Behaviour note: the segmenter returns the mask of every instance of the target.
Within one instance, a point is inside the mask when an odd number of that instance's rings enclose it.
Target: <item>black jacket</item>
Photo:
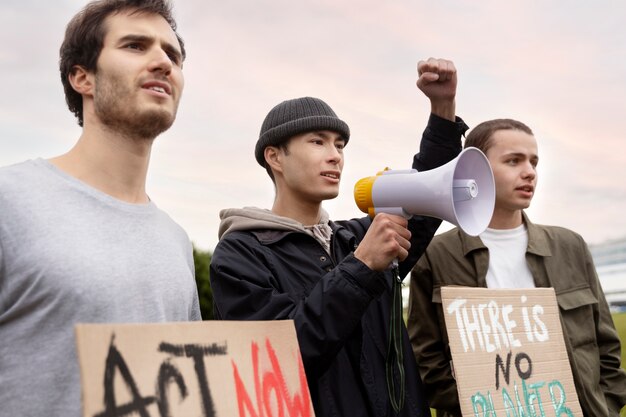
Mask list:
[[[385,373],[385,359],[387,354],[389,318],[391,306],[391,273],[374,272],[353,256],[353,252],[369,227],[371,220],[366,218],[330,223],[333,231],[330,254],[311,235],[296,231],[269,229],[254,229],[228,233],[219,242],[212,257],[211,276],[216,318],[230,320],[265,320],[290,319],[294,321],[316,416],[344,416],[357,417],[390,416],[394,414],[389,401]],[[461,150],[460,137],[467,127],[459,118],[455,124],[432,115],[420,145],[420,153],[414,157],[413,167],[419,170],[431,169],[452,160]],[[402,416],[429,416],[429,410],[407,335],[404,328],[404,362],[406,377],[406,398]],[[412,234],[410,256],[400,264],[401,277],[408,273],[424,251],[441,222],[437,219],[416,216],[408,222]]]

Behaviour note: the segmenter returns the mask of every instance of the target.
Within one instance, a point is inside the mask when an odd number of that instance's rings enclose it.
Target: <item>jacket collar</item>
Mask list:
[[[260,229],[258,230],[249,230],[257,239],[261,244],[265,245],[269,245],[277,242],[283,239],[287,236],[295,233],[300,234],[307,234],[301,231],[291,230],[274,230]],[[331,220],[329,223],[330,226],[334,235],[338,233],[349,233],[345,228],[339,225]]]
[[[528,243],[527,252],[535,255],[544,257],[552,255],[547,236],[545,231],[530,221],[524,210],[522,212],[523,221],[526,226],[528,234]],[[487,248],[482,241],[479,236],[471,236],[461,231],[460,232],[460,236],[462,245],[463,253],[466,256],[473,251]]]
[[[487,248],[482,241],[479,236],[471,236],[459,229],[459,233],[463,252],[463,255],[466,256],[473,251],[483,249],[487,249]]]
[[[250,233],[254,235],[261,244],[265,245],[269,245],[277,242],[281,240],[287,236],[293,233],[305,233],[288,230],[271,230],[264,229],[260,230],[250,230]]]
[[[552,254],[548,240],[545,230],[536,225],[530,221],[524,212],[522,212],[524,221],[526,225],[528,232],[528,247],[527,252],[543,257],[552,256]]]

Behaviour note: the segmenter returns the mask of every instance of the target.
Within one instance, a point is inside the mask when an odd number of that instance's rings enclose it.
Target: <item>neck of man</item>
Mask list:
[[[116,133],[101,126],[88,126],[86,124],[82,134],[75,146],[66,153],[49,161],[63,171],[93,187],[115,198],[130,203],[143,204],[150,201],[145,189],[146,179],[153,139],[137,138],[130,138]]]
[[[494,211],[493,215],[488,227],[492,229],[505,230],[509,229],[513,229],[520,226],[523,221],[522,210],[509,210],[496,207]]]
[[[310,202],[295,198],[290,198],[283,196],[277,195],[272,208],[272,212],[280,216],[290,218],[299,222],[304,226],[316,225],[319,222],[321,214],[321,202]]]

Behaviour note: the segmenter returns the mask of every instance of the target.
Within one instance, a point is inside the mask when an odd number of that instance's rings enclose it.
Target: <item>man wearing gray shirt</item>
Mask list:
[[[182,65],[185,55],[184,44],[177,33],[170,6],[165,0],[101,0],[87,5],[68,25],[60,53],[60,69],[68,107],[76,116],[83,131],[75,146],[67,153],[48,160],[36,159],[0,169],[0,414],[8,416],[80,416],[80,379],[73,332],[74,324],[81,322],[152,322],[197,320],[201,319],[195,282],[191,244],[185,232],[150,200],[144,188],[153,140],[173,124],[183,87]]]

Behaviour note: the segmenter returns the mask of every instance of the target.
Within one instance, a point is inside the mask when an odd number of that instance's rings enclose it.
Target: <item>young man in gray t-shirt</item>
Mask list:
[[[151,201],[144,187],[153,140],[173,124],[183,86],[182,63],[186,53],[166,1],[136,1],[131,4],[106,0],[91,3],[69,23],[61,50],[60,68],[68,106],[84,129],[76,144],[69,152],[49,160],[37,159],[0,169],[0,409],[3,416],[71,416],[80,414],[80,379],[74,344],[73,325],[79,322],[153,322],[200,320],[191,245],[186,233]]]

